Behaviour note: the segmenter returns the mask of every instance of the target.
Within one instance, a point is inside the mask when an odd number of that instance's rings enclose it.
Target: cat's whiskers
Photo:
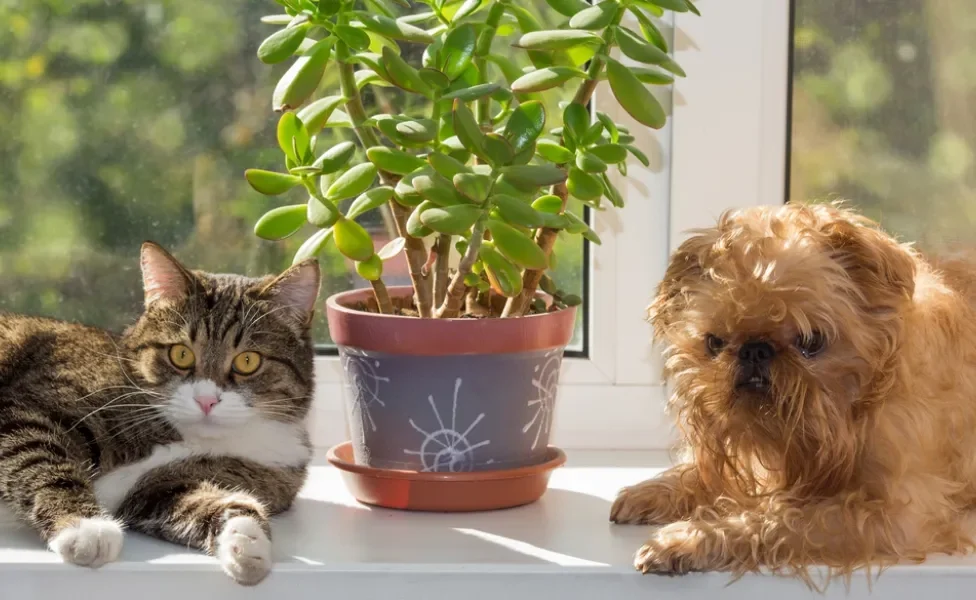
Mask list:
[[[246,327],[248,330],[254,327],[259,322],[265,318],[280,311],[285,310],[291,307],[288,305],[283,305],[266,312],[247,324]]]
[[[165,415],[159,410],[148,416],[142,415],[133,421],[125,421],[124,419],[120,425],[128,425],[103,440],[105,442],[112,440],[126,432],[136,427],[143,426],[158,420],[165,423],[166,422]],[[135,440],[141,437],[146,437],[150,432],[146,431],[135,436]]]
[[[68,429],[67,432],[72,431],[80,425],[86,420],[96,414],[104,410],[111,408],[136,407],[146,407],[157,408],[157,405],[147,404],[124,404],[120,405],[116,403],[124,399],[145,393],[141,390],[129,392],[116,397],[109,401],[105,404],[89,412]]]

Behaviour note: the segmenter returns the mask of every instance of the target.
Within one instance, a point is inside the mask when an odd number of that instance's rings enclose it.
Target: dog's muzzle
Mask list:
[[[768,391],[770,387],[769,367],[772,360],[775,356],[775,348],[767,342],[761,341],[749,341],[741,346],[738,353],[738,366],[735,384],[737,390],[764,393]]]

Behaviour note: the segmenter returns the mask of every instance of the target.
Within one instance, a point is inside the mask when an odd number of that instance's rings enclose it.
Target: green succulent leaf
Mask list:
[[[512,91],[519,93],[527,93],[538,92],[562,85],[567,81],[574,78],[582,78],[586,76],[585,72],[574,67],[546,67],[529,72],[520,77],[511,84]]]
[[[257,169],[247,169],[245,172],[245,177],[251,187],[260,193],[265,195],[274,196],[284,193],[301,183],[301,178],[288,174],[281,173]]]
[[[451,22],[458,22],[471,15],[481,8],[481,7],[485,0],[465,0],[465,2],[460,6],[455,14],[451,18]]]
[[[513,111],[509,118],[504,131],[504,137],[511,143],[513,150],[517,153],[521,152],[532,145],[543,131],[546,120],[546,113],[543,103],[536,101],[529,101],[521,104]]]
[[[548,261],[545,253],[534,240],[517,229],[499,220],[489,219],[487,225],[496,248],[507,258],[519,267],[533,269],[548,269]]]
[[[600,180],[604,190],[604,194],[610,201],[612,205],[618,208],[622,208],[624,205],[624,201],[622,196],[619,191],[612,183],[606,173],[600,175]]]
[[[636,0],[635,4],[644,5],[651,4],[664,9],[671,10],[675,12],[688,12],[689,8],[688,3],[684,0]]]
[[[487,175],[464,172],[455,174],[452,180],[456,190],[471,201],[480,205],[486,200],[491,189],[493,181],[491,177]]]
[[[297,264],[309,258],[316,256],[323,251],[326,246],[333,236],[333,228],[328,228],[316,232],[312,235],[304,242],[296,253],[293,259],[293,264]]]
[[[368,232],[356,221],[346,218],[340,218],[333,227],[334,237],[337,248],[345,257],[355,261],[365,261],[369,259],[375,254],[372,240]]]
[[[267,65],[281,62],[291,57],[299,47],[305,38],[306,33],[310,26],[307,22],[298,25],[284,28],[271,35],[262,42],[257,51],[258,58]]]
[[[473,24],[464,24],[450,31],[444,40],[443,45],[439,52],[439,60],[438,69],[442,72],[452,81],[458,77],[471,65],[475,49],[477,34]]]
[[[609,134],[611,143],[617,144],[619,140],[619,130],[616,124],[607,114],[597,110],[596,115],[599,121],[603,124],[605,129]],[[613,163],[617,161],[609,161]]]
[[[276,131],[278,144],[287,158],[297,165],[303,164],[310,145],[310,136],[302,121],[293,112],[285,112],[279,119]]]
[[[487,160],[488,157],[485,151],[485,137],[473,114],[464,102],[459,99],[454,99],[453,122],[455,133],[462,144],[467,150],[480,157]]]
[[[366,29],[392,39],[429,44],[434,42],[434,38],[424,30],[399,20],[395,20],[383,15],[363,13],[359,13],[358,18]]]
[[[353,51],[363,51],[369,49],[371,42],[369,35],[362,30],[348,25],[339,24],[333,27],[333,32],[337,37],[348,45]]]
[[[599,180],[592,175],[583,171],[573,166],[570,170],[567,181],[567,188],[571,195],[584,201],[595,200],[601,197],[603,193],[603,188]]]
[[[592,153],[585,150],[578,150],[576,154],[576,167],[588,173],[595,174],[602,173],[607,170],[607,164]]]
[[[418,157],[407,153],[401,150],[384,146],[370,147],[366,152],[367,158],[380,169],[389,173],[400,175],[406,175],[426,165],[426,161]]]
[[[376,176],[377,172],[376,166],[368,162],[354,166],[344,173],[333,182],[326,192],[326,196],[329,200],[336,201],[358,195],[367,190],[372,184]]]
[[[254,232],[260,238],[268,240],[278,240],[286,238],[297,232],[306,223],[306,208],[304,204],[299,204],[274,208],[263,215],[255,225]]]
[[[434,205],[428,201],[423,201],[416,206],[408,218],[406,225],[406,231],[409,236],[416,238],[423,238],[433,233],[433,230],[428,227],[421,222],[421,217],[425,211],[434,207]]]
[[[619,4],[612,0],[608,0],[589,7],[573,15],[569,22],[569,26],[574,29],[591,30],[591,31],[604,29],[613,22],[620,8]]]
[[[427,161],[436,172],[447,180],[453,180],[456,175],[463,173],[471,173],[471,170],[461,162],[445,154],[437,153],[432,153],[427,156]]]
[[[423,68],[418,70],[418,74],[422,80],[432,88],[438,90],[442,90],[448,88],[450,85],[450,79],[443,73],[437,70],[429,68]]]
[[[589,149],[589,152],[606,163],[613,164],[624,162],[627,157],[627,149],[621,145],[613,143],[598,146],[594,146]]]
[[[377,256],[384,261],[390,260],[402,252],[406,244],[406,239],[402,236],[393,239],[386,244],[377,252]]]
[[[545,224],[545,217],[527,203],[512,196],[504,194],[496,194],[491,197],[491,202],[505,221],[517,225],[527,227],[539,227]]]
[[[627,144],[623,146],[640,161],[645,167],[649,167],[650,163],[649,159],[645,153],[639,149],[631,145]]]
[[[549,194],[549,195],[541,196],[532,202],[531,207],[538,212],[554,215],[560,214],[563,209],[563,204],[562,199],[558,196]]]
[[[613,95],[624,109],[637,121],[649,127],[660,129],[666,122],[667,118],[663,108],[654,96],[637,78],[627,67],[612,58],[606,57],[608,78]]]
[[[336,172],[344,167],[351,159],[354,155],[356,150],[356,146],[353,142],[343,141],[330,148],[317,158],[313,164],[322,174],[328,174]]]
[[[383,269],[383,262],[381,257],[377,254],[373,254],[371,257],[363,261],[356,261],[355,266],[356,272],[367,281],[377,281],[382,277]]]
[[[630,7],[631,12],[637,18],[641,31],[645,39],[662,51],[666,53],[670,50],[662,33],[647,15],[637,7]]]
[[[396,123],[395,128],[400,135],[411,142],[419,144],[424,144],[435,139],[437,134],[437,123],[429,119],[413,119],[409,120],[404,120]]]
[[[507,178],[517,185],[528,186],[547,186],[552,185],[566,181],[567,175],[565,171],[554,165],[544,164],[539,165],[523,165],[507,167],[504,171]]]
[[[563,118],[564,128],[574,140],[581,140],[591,125],[591,116],[588,108],[584,105],[573,102],[564,107]]]
[[[451,182],[435,174],[436,175],[423,175],[415,176],[412,180],[412,186],[424,199],[440,207],[445,207],[470,203],[464,196],[460,194]]]
[[[312,102],[301,109],[297,114],[298,118],[305,126],[309,135],[316,135],[325,125],[335,110],[346,103],[347,99],[343,96],[327,96]]]
[[[588,44],[600,44],[603,40],[598,34],[588,31],[566,29],[568,30],[555,30],[535,31],[524,34],[515,46],[529,50],[565,50]]]
[[[325,203],[314,196],[310,196],[307,205],[306,217],[308,222],[317,227],[321,228],[332,227],[341,215],[336,205],[326,199]]]
[[[272,106],[275,111],[285,111],[297,108],[315,91],[323,75],[331,53],[333,38],[327,38],[315,44],[307,53],[298,58],[279,80],[272,94]]]
[[[394,196],[394,189],[387,186],[381,186],[369,190],[358,196],[350,205],[347,210],[346,217],[353,219],[365,213],[380,207],[388,202]]]
[[[625,27],[615,26],[614,31],[614,36],[623,54],[632,59],[641,63],[657,65],[678,76],[685,76],[683,69],[665,52],[653,44],[646,41],[636,34]]]
[[[494,165],[506,165],[511,163],[515,156],[515,149],[507,139],[496,133],[489,133],[483,136],[483,147],[484,153],[488,161]]]
[[[433,97],[433,93],[431,88],[420,76],[417,70],[410,65],[398,54],[385,46],[380,61],[394,84],[403,89],[429,97]]]
[[[536,153],[546,160],[558,164],[564,164],[574,159],[574,153],[554,141],[546,139],[537,140],[536,147]]]
[[[491,242],[485,242],[479,249],[479,257],[484,266],[486,275],[493,290],[506,297],[514,297],[521,293],[523,285],[520,269],[512,263],[499,252]]]
[[[502,87],[496,83],[485,83],[457,90],[449,93],[442,96],[442,100],[447,101],[452,101],[457,100],[464,103],[474,101],[492,95]]]
[[[420,219],[423,224],[438,233],[456,235],[467,233],[483,213],[483,209],[470,204],[459,204],[451,206],[434,206],[421,213]]]

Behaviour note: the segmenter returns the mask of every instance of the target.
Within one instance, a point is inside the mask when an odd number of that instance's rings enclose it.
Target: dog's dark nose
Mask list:
[[[760,341],[750,341],[741,346],[738,355],[741,362],[752,365],[763,365],[769,362],[775,356],[775,350],[770,343]]]

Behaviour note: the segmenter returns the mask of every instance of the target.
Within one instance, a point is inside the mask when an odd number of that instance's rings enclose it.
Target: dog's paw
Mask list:
[[[97,568],[116,560],[121,550],[123,542],[123,529],[119,523],[109,518],[98,517],[80,519],[74,525],[64,528],[49,540],[49,547],[66,562],[93,568]]]
[[[610,521],[617,524],[634,524],[657,525],[669,523],[679,520],[681,516],[673,503],[673,493],[671,488],[654,480],[650,480],[639,484],[622,489],[613,503],[610,513]]]
[[[637,551],[634,561],[635,568],[640,572],[667,575],[683,575],[691,572],[713,570],[722,567],[716,557],[712,556],[704,533],[689,522],[678,522],[664,527],[657,531],[649,541]]]
[[[254,585],[260,582],[269,574],[272,565],[271,552],[271,542],[258,520],[248,516],[239,516],[228,519],[217,539],[216,555],[222,567],[234,580],[243,585]]]

